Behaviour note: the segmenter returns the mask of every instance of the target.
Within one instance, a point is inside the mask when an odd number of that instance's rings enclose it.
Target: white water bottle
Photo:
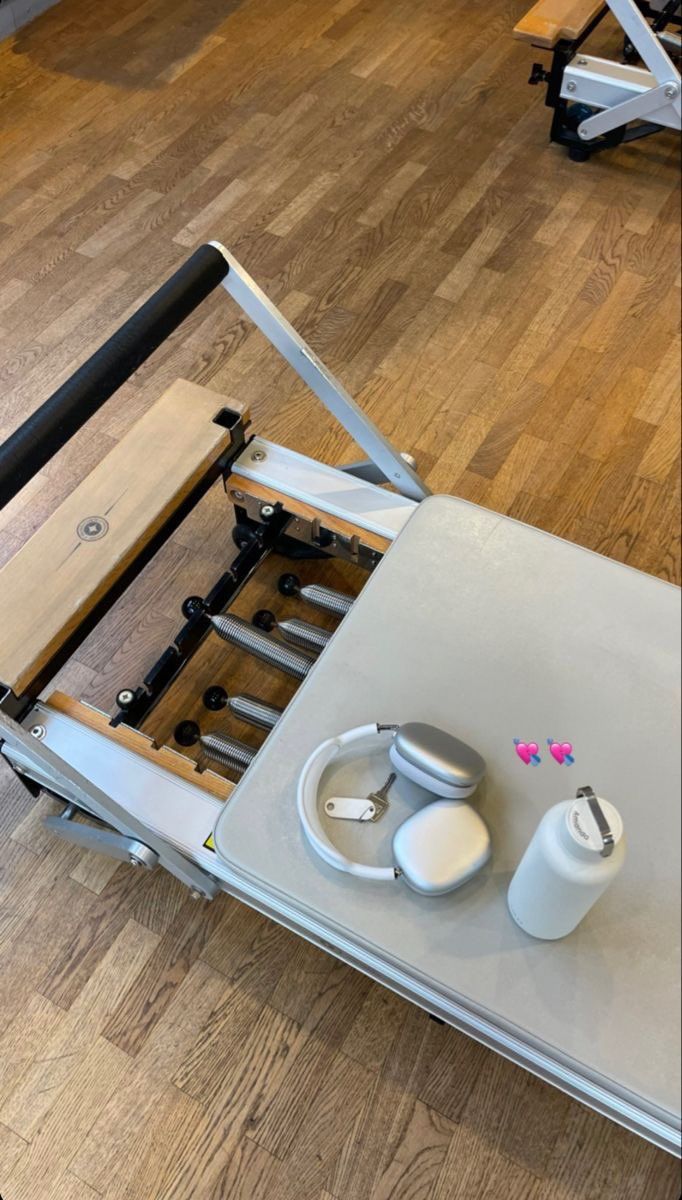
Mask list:
[[[544,939],[559,939],[573,931],[618,873],[626,856],[622,820],[616,808],[606,800],[598,798],[590,787],[579,788],[575,799],[556,804],[543,817],[511,881],[508,892],[508,909],[519,926],[532,936]]]

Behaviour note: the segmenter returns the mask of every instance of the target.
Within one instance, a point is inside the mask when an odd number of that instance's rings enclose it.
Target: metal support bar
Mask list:
[[[229,483],[231,497],[240,503],[240,479],[249,480],[266,487],[284,497],[301,503],[315,510],[323,523],[325,513],[393,541],[415,509],[415,501],[374,484],[355,482],[350,473],[317,461],[259,437],[255,437],[234,462]]]
[[[379,469],[383,479],[389,482],[402,494],[415,500],[421,500],[430,494],[428,487],[368,417],[238,262],[219,242],[214,241],[209,244],[221,252],[229,266],[229,272],[222,282],[226,290],[366,453]]]
[[[607,0],[608,6],[623,30],[626,38],[648,70],[595,58],[585,57],[574,60],[565,69],[561,92],[562,99],[574,99],[605,110],[583,119],[576,132],[583,142],[607,135],[633,121],[647,118],[655,124],[680,129],[682,108],[680,75],[660,39],[633,0]]]
[[[18,770],[34,771],[39,780],[49,779],[49,787],[65,799],[109,825],[127,838],[133,839],[156,854],[158,863],[199,896],[212,900],[219,889],[218,881],[160,839],[119,804],[48,747],[42,740],[34,736],[6,714],[0,711],[0,736],[3,752]]]
[[[666,50],[633,0],[606,0],[615,18],[645,64],[660,84],[675,78],[676,70]]]
[[[647,91],[606,109],[583,121],[578,128],[578,133],[581,138],[587,140],[602,135],[631,121],[648,117],[652,118],[656,124],[665,125],[670,124],[674,106],[670,104],[670,98],[679,95],[679,87],[672,83],[654,87]]]
[[[141,866],[148,870],[153,870],[159,861],[158,855],[145,844],[136,839],[116,833],[108,829],[75,822],[72,818],[73,812],[67,817],[68,810],[73,810],[74,805],[68,805],[64,813],[59,816],[46,816],[42,823],[52,834],[69,843],[104,855],[115,860],[126,862],[134,866]]]

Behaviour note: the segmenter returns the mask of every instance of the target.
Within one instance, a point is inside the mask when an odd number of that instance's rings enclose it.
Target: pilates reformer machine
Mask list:
[[[547,84],[546,105],[553,109],[550,139],[567,147],[570,159],[583,162],[599,151],[651,135],[665,128],[681,130],[680,25],[681,0],[539,0],[514,28],[515,37],[531,43],[534,47],[553,52],[550,69],[537,62],[532,67],[529,84]],[[609,13],[618,21],[623,33],[622,62],[596,56],[584,51],[584,45]]]
[[[604,1114],[677,1154],[680,1150],[677,976],[674,950],[679,772],[677,714],[670,697],[678,685],[679,589],[453,496],[431,496],[412,459],[392,446],[232,256],[217,242],[203,246],[0,447],[0,505],[5,506],[213,290],[222,286],[353,438],[367,458],[336,469],[255,435],[241,401],[182,380],[172,384],[0,571],[0,752],[29,792],[64,802],[44,820],[56,837],[144,870],[166,869],[200,902],[224,890]],[[488,766],[479,804],[492,835],[492,862],[456,893],[428,898],[403,886],[340,875],[311,853],[295,812],[297,781],[314,747],[350,727],[385,722],[432,722],[480,748]],[[528,770],[513,752],[515,740],[545,733],[571,737],[581,774],[617,801],[629,835],[628,869],[602,903],[598,919],[561,943],[534,943],[509,919],[504,898],[508,880],[543,810],[572,789],[567,766]],[[224,523],[225,558],[211,587],[182,601],[182,626],[143,679],[119,679],[113,716],[46,685],[153,564],[186,518],[209,502]],[[382,822],[337,821],[348,854],[384,858],[392,824],[409,814],[410,797],[396,785]],[[244,661],[263,673],[255,694],[233,684]],[[253,620],[234,611],[255,588]],[[250,742],[225,731],[227,717],[250,731]],[[646,811],[655,761],[657,818]],[[386,772],[371,756],[367,768],[377,789]],[[627,734],[636,735],[637,755],[622,753]]]

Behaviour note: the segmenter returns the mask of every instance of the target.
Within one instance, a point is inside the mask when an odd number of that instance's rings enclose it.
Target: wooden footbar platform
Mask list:
[[[216,463],[231,445],[231,433],[214,420],[223,409],[238,410],[246,421],[243,406],[194,383],[178,379],[70,495],[0,572],[0,681],[18,695],[28,691],[85,618],[193,491],[216,470]]]
[[[514,36],[543,48],[553,49],[560,40],[576,41],[606,6],[599,0],[539,0],[525,15],[514,28]]]

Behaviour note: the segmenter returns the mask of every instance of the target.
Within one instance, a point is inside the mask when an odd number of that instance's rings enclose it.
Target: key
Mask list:
[[[369,818],[373,821],[378,821],[385,812],[389,805],[388,796],[389,791],[395,781],[396,777],[395,773],[391,773],[382,787],[377,791],[370,794],[366,799],[371,803],[375,805],[375,815]]]
[[[376,811],[375,806],[368,798],[335,797],[326,800],[324,807],[327,815],[336,819],[345,820],[365,821],[375,819]]]

